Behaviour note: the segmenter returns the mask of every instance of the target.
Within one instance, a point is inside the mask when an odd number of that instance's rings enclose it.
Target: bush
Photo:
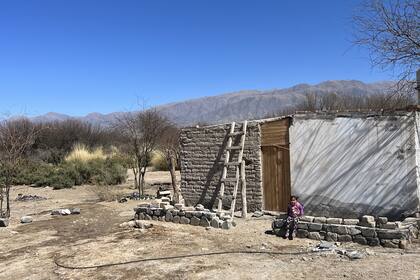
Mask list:
[[[166,159],[163,153],[159,151],[153,153],[151,161],[151,164],[155,171],[169,171],[169,167]]]
[[[65,157],[65,161],[68,162],[77,161],[84,162],[88,162],[94,160],[106,159],[106,157],[101,147],[97,148],[94,150],[89,150],[85,145],[81,144],[76,144],[71,152]]]
[[[50,186],[56,189],[67,188],[77,185],[89,184],[108,185],[117,185],[125,182],[127,169],[124,166],[118,159],[110,158],[105,159],[97,159],[86,161],[78,161],[78,160],[67,162],[57,165],[48,164],[40,162],[28,162],[20,168],[19,173],[14,182],[17,185],[34,185],[37,187]]]

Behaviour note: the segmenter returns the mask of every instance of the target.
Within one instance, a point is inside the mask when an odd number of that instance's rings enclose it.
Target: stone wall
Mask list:
[[[417,183],[417,174],[415,128],[415,119],[412,112],[396,116],[377,116],[373,117],[361,116],[341,117],[331,116],[309,115],[295,116],[293,124],[290,128],[290,143],[292,193],[299,196],[308,214],[331,217],[357,218],[362,213],[372,215],[387,216],[395,219],[413,214],[418,211],[419,199]]]
[[[183,128],[181,135],[181,188],[183,196],[187,205],[203,204],[210,209],[217,205],[217,197],[220,187],[220,181],[222,173],[227,138],[230,128],[230,124],[220,125],[196,128]],[[260,144],[260,128],[258,122],[248,122],[248,126],[243,159],[245,160],[246,166],[247,198],[248,211],[260,210],[262,206],[261,167]],[[223,202],[224,208],[230,208],[230,204],[232,199],[233,185],[227,183],[225,187],[225,194]],[[236,206],[237,210],[241,208],[241,189],[239,187]],[[230,177],[234,177],[234,169],[232,166],[229,171]],[[242,125],[237,123],[235,131],[240,131]],[[237,137],[235,142],[231,145],[238,145],[241,137]],[[233,157],[237,158],[238,151],[233,151]]]
[[[318,240],[345,242],[352,242],[372,246],[381,246],[393,248],[400,248],[405,249],[411,242],[413,238],[418,238],[420,219],[412,218],[408,218],[401,222],[389,222],[386,217],[380,217],[376,219],[372,216],[364,216],[360,219],[349,219],[333,218],[306,216],[301,218],[298,224],[297,237],[302,238],[306,238]],[[285,232],[284,222],[286,217],[281,217],[272,222],[272,227],[275,234],[279,236],[283,236]]]
[[[169,205],[169,202],[157,205],[151,204],[144,204],[134,208],[135,215],[134,216],[134,220],[155,220],[183,224],[187,225],[218,228],[225,229],[229,229],[236,225],[232,218],[227,215],[222,216],[210,211],[209,209],[205,209],[203,205],[199,204],[195,207],[186,207],[182,204],[175,204],[175,206]]]

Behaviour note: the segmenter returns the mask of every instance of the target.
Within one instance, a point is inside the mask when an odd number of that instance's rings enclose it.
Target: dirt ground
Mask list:
[[[133,209],[140,201],[130,201],[126,203],[110,202],[98,202],[94,186],[82,186],[64,190],[54,190],[46,188],[14,187],[12,196],[13,200],[18,193],[45,196],[47,200],[35,202],[13,202],[11,225],[7,228],[0,228],[0,279],[288,279],[420,279],[420,244],[416,243],[408,250],[377,248],[369,248],[370,255],[360,260],[353,260],[334,254],[317,253],[307,254],[308,250],[317,243],[306,239],[285,240],[266,233],[270,228],[273,217],[267,216],[245,220],[237,219],[238,226],[231,230],[207,229],[200,227],[153,221],[153,228],[144,231],[128,228],[122,228],[118,225],[133,218]],[[207,253],[225,250],[256,250],[281,252],[283,255],[265,254],[242,254],[205,256],[134,263],[114,266],[81,270],[74,270],[57,267],[54,260],[66,265],[75,266],[86,266],[128,261],[140,259],[198,253]],[[68,216],[50,216],[50,210],[63,207],[81,207],[81,214]],[[168,173],[152,173],[148,177],[149,181],[169,180]],[[29,224],[19,224],[19,218],[23,215],[31,215],[35,221]],[[353,244],[344,244],[343,247],[365,251],[366,247]],[[127,186],[120,186],[118,191],[130,193],[134,191]],[[156,190],[148,189],[152,194]]]

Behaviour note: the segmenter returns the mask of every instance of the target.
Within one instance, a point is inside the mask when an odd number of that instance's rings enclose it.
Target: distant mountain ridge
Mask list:
[[[393,83],[388,81],[371,83],[364,83],[360,81],[352,80],[333,80],[323,82],[315,85],[303,84],[299,84],[289,88],[266,90],[262,91],[258,90],[247,90],[213,96],[199,98],[157,106],[157,110],[162,112],[172,121],[181,126],[187,126],[202,122],[211,124],[248,119],[255,119],[262,118],[266,116],[294,106],[303,100],[307,93],[316,93],[320,95],[331,93],[350,95],[368,95],[380,93],[385,93]],[[51,112],[44,115],[37,116],[30,119],[36,122],[57,121],[61,121],[69,119],[77,119],[95,124],[104,125],[108,125],[113,122],[118,115],[124,114],[124,112],[117,112],[108,114],[92,113],[82,117],[74,117],[57,113]]]

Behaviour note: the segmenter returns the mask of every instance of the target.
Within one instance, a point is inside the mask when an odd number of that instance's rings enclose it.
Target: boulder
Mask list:
[[[70,209],[69,209],[72,215],[77,215],[81,213],[81,212],[80,208],[72,208]]]
[[[315,240],[321,240],[321,236],[320,236],[319,232],[309,232],[307,238]]]
[[[338,234],[336,233],[331,232],[327,232],[326,235],[325,240],[326,238],[326,241],[332,242],[336,242],[338,239]]]
[[[407,249],[409,245],[408,241],[406,240],[400,240],[399,243],[399,248],[402,249]]]
[[[358,228],[360,229],[363,236],[367,238],[372,238],[376,237],[376,230],[372,228],[360,227],[362,228]]]
[[[308,231],[303,229],[297,229],[296,237],[297,236],[299,238],[307,238],[308,236]],[[285,230],[281,231],[283,232],[278,232],[278,234],[276,233],[278,236],[283,236],[285,234]]]
[[[359,225],[361,226],[375,228],[376,226],[375,218],[373,216],[365,215],[366,216],[362,216],[362,218],[360,220]]]
[[[351,236],[349,235],[338,235],[337,241],[338,240],[340,242],[351,242],[353,241]]]
[[[366,238],[361,235],[355,235],[357,236],[353,236],[353,242],[363,245],[367,245],[368,244]]]
[[[214,217],[211,221],[210,223],[211,227],[215,228],[219,228],[219,219],[218,217]]]
[[[307,230],[308,228],[308,226],[309,224],[305,222],[300,222],[300,220],[297,226],[298,229],[303,229]],[[321,227],[322,229],[322,224]],[[280,228],[279,226],[278,228]]]
[[[173,221],[173,217],[172,213],[168,212],[167,212],[165,216],[165,221],[168,222],[172,222]]]
[[[388,240],[384,239],[386,240],[381,240],[381,242],[380,242],[383,247],[390,248],[399,248],[399,239],[398,242],[394,242],[393,240]]]
[[[349,235],[353,235],[352,236],[361,234],[361,230],[360,230],[357,228],[353,226],[348,226],[347,229]]]
[[[196,218],[195,216],[191,218],[190,224],[194,226],[199,226],[201,220],[197,217]]]
[[[378,224],[387,224],[388,222],[388,218],[386,217],[378,217],[376,221]]]
[[[225,220],[222,225],[222,229],[231,229],[232,227],[233,226],[231,221],[229,220]]]
[[[210,224],[209,220],[205,217],[203,216],[200,221],[200,226],[205,227],[209,227],[210,225]]]
[[[9,220],[6,218],[0,218],[0,227],[7,227],[9,224]]]
[[[203,212],[199,211],[194,211],[193,214],[195,217],[200,218],[203,214]]]
[[[388,229],[396,229],[398,228],[398,224],[394,222],[388,222],[386,223],[378,225],[381,227],[379,228]]]
[[[372,246],[379,246],[380,244],[380,240],[378,238],[366,237],[367,243],[367,245]]]
[[[316,223],[326,223],[327,219],[326,217],[314,217],[313,222]]]
[[[332,232],[336,233],[340,235],[344,235],[348,234],[347,227],[343,225],[336,225],[332,224],[327,226],[327,230],[328,232]]]
[[[323,225],[319,223],[309,223],[308,226],[309,231],[321,231],[323,226]]]
[[[180,219],[180,223],[183,224],[189,224],[190,223],[190,219],[184,216],[183,215]]]
[[[252,217],[258,217],[256,218],[261,217],[265,214],[263,212],[259,211],[255,211],[252,215]]]
[[[21,216],[20,222],[24,224],[29,223],[31,223],[33,220],[34,219],[30,216],[23,216],[22,218]]]
[[[202,204],[198,204],[195,206],[195,210],[200,211],[204,211],[205,209],[205,208]]]
[[[182,210],[184,206],[184,204],[178,203],[177,203],[173,206],[177,209],[180,210]]]
[[[314,217],[312,216],[303,216],[299,219],[301,220],[299,221],[306,222],[312,223],[314,221]]]
[[[165,205],[162,207],[164,211],[166,211],[174,209],[174,206],[170,205]]]
[[[357,219],[343,219],[343,224],[346,225],[357,225],[359,222],[359,220]]]
[[[329,224],[342,224],[342,219],[340,218],[327,218],[326,223]]]
[[[180,223],[181,218],[179,217],[181,216],[174,216],[172,220],[173,223]]]
[[[407,235],[408,231],[396,230],[378,229],[376,230],[378,238],[383,239],[402,239],[407,237]]]

